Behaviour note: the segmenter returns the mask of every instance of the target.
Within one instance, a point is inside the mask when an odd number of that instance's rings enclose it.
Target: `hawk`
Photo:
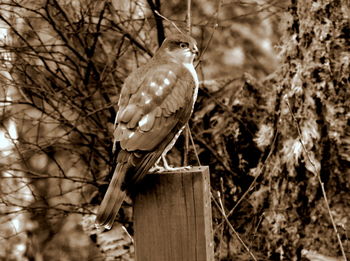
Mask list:
[[[198,78],[192,62],[198,53],[196,42],[193,38],[182,33],[175,33],[165,39],[162,45],[148,62],[131,73],[126,79],[122,88],[118,104],[119,108],[116,118],[116,127],[114,133],[115,143],[119,144],[120,150],[117,156],[117,164],[107,191],[99,208],[95,223],[98,228],[102,227],[110,229],[125,197],[135,184],[137,184],[164,153],[171,149],[191,115],[198,92]]]

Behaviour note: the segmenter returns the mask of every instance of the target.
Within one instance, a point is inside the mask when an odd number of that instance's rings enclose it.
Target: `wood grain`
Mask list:
[[[135,247],[137,261],[214,261],[213,252],[212,219],[211,214],[209,171],[208,167],[194,167],[189,170],[185,170],[156,174],[148,174],[145,178],[138,193],[135,198],[134,209]]]

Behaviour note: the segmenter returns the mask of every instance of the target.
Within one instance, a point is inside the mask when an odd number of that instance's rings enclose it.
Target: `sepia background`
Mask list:
[[[349,2],[340,0],[288,1],[266,0],[192,0],[192,35],[197,41],[201,54],[195,65],[201,82],[198,99],[189,125],[195,146],[186,147],[186,139],[182,136],[168,157],[173,165],[206,165],[210,166],[215,260],[252,260],[234,233],[232,226],[258,260],[343,260],[350,257],[350,107]],[[0,0],[0,260],[134,260],[131,200],[127,200],[119,214],[113,230],[98,234],[93,226],[94,215],[107,187],[114,161],[112,150],[113,128],[120,88],[128,74],[151,57],[166,35],[176,31],[173,23],[186,32],[187,2],[179,0],[38,0]],[[230,223],[222,215],[222,209]]]

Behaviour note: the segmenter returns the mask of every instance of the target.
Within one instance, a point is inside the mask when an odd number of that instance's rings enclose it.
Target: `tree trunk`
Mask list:
[[[327,209],[318,176],[323,182],[335,223],[345,248],[350,246],[345,236],[349,231],[349,224],[346,217],[350,211],[350,173],[349,169],[350,163],[350,123],[349,54],[349,6],[343,1],[320,0],[314,1],[291,0],[286,31],[282,48],[283,66],[274,79],[277,93],[274,127],[277,134],[275,149],[266,165],[265,180],[269,185],[268,208],[264,210],[265,216],[262,226],[269,234],[267,245],[270,260],[300,260],[303,249],[314,250],[335,256],[342,255],[341,249]]]

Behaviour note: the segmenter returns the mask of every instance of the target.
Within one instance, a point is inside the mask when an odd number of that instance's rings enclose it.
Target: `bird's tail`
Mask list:
[[[119,163],[116,168],[113,174],[112,179],[110,183],[106,193],[100,206],[98,212],[95,222],[95,226],[99,229],[103,227],[109,229],[112,227],[114,220],[117,214],[126,195],[126,191],[122,189],[122,185],[125,179],[126,173],[129,167],[127,163]]]

